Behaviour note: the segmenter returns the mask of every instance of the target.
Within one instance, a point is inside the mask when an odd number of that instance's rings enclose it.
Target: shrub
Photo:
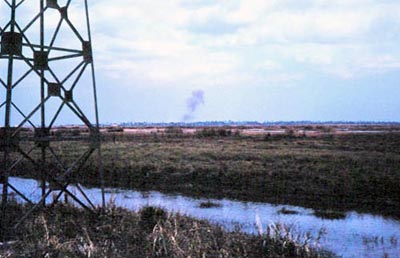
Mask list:
[[[165,134],[168,136],[182,136],[183,134],[183,132],[182,128],[178,127],[170,126],[172,127],[167,127],[165,130]]]
[[[139,212],[140,216],[140,225],[142,229],[146,232],[151,232],[157,223],[159,223],[165,221],[167,217],[167,215],[165,211],[159,208],[148,206],[144,208]]]

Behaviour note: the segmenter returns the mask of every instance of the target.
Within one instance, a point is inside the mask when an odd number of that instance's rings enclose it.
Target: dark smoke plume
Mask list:
[[[191,96],[187,101],[187,111],[183,118],[184,121],[188,121],[193,119],[193,115],[196,110],[200,104],[204,104],[204,91],[200,90],[195,90],[197,91],[193,91]]]

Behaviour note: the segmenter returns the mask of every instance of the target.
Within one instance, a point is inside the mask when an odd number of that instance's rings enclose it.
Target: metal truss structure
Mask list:
[[[1,218],[1,235],[5,238],[13,228],[17,228],[26,218],[49,203],[49,195],[53,197],[52,203],[57,202],[63,194],[80,206],[90,211],[94,210],[95,206],[79,184],[73,183],[84,173],[83,168],[97,161],[96,174],[102,184],[101,147],[96,91],[96,85],[92,49],[92,44],[87,0],[0,0],[0,36],[1,40],[0,59],[0,144],[0,183],[2,187]],[[16,186],[11,184],[10,178],[14,175],[38,179],[38,186],[41,190],[41,198],[34,200],[29,196],[24,195]],[[18,218],[17,222],[10,223],[8,208],[11,194],[15,195],[21,200],[29,204],[30,210]],[[64,123],[74,118],[80,126],[75,128],[75,133],[65,129],[61,130],[56,126]],[[71,155],[67,156],[60,146],[67,144]],[[75,185],[76,192],[70,190],[71,183]],[[104,191],[102,186],[102,204],[104,208]]]

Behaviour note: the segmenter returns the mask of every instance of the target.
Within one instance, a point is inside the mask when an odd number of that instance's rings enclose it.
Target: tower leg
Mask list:
[[[9,173],[9,153],[11,146],[11,138],[10,121],[11,113],[12,97],[13,75],[14,53],[9,53],[8,58],[7,86],[5,119],[4,123],[5,137],[5,141],[3,161],[3,172],[1,176],[3,177],[2,205],[1,226],[1,231],[2,237],[4,241],[8,238],[8,226],[9,228],[8,221],[7,211],[8,205],[8,195]],[[16,0],[12,0],[10,8],[11,8],[11,17],[10,32],[14,34],[15,30]]]

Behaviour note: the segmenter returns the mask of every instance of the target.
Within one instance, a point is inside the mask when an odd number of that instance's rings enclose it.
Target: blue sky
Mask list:
[[[340,0],[282,0],[176,1],[132,1],[128,0],[92,2],[92,16],[95,39],[96,56],[103,121],[181,121],[187,109],[187,103],[192,91],[204,91],[204,103],[200,103],[192,116],[193,120],[364,120],[400,121],[400,95],[400,21],[397,17],[400,12],[400,1]]]
[[[259,121],[304,120],[400,121],[400,18],[400,1],[391,0],[261,0],[151,0],[97,0],[90,2],[90,7],[101,122],[146,121],[153,122],[223,120],[255,120]],[[194,108],[189,106],[197,92],[201,98]]]

